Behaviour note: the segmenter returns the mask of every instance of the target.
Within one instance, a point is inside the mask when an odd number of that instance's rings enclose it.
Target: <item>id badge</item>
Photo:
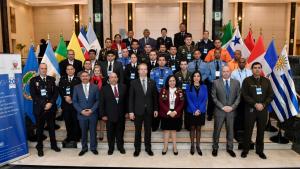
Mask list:
[[[163,85],[164,83],[164,79],[160,78],[159,81],[159,85]]]
[[[46,96],[47,94],[47,90],[45,89],[41,89],[40,92],[41,92],[41,96]]]
[[[185,90],[186,90],[187,84],[185,83],[182,84],[182,89]]]
[[[108,76],[111,76],[109,75],[113,72],[111,71],[107,71]]]
[[[171,66],[172,71],[175,71],[176,70],[176,66],[174,65]]]
[[[131,50],[131,47],[129,46],[126,47],[128,48],[126,49]]]
[[[262,95],[262,88],[261,87],[257,87],[256,90],[256,94],[258,95]]]
[[[220,71],[216,71],[215,74],[216,77],[220,77]]]
[[[208,52],[206,48],[204,48],[203,53],[206,54],[208,53],[206,52]]]
[[[67,87],[66,90],[66,95],[70,95],[71,94],[70,87]]]
[[[187,59],[190,60],[191,60],[191,53],[188,53],[187,55]]]
[[[132,79],[135,79],[135,73],[131,73],[130,78],[130,79],[134,80]]]

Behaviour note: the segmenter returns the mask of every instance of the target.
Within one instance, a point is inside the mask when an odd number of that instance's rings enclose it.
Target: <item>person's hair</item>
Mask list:
[[[162,56],[166,61],[166,56],[162,54],[159,54],[157,58],[158,61]]]
[[[190,34],[186,34],[184,38],[184,39],[188,38],[192,38],[192,35]]]
[[[214,42],[218,40],[220,41],[222,40],[218,37],[215,37]]]
[[[157,55],[158,55],[157,51],[153,49],[149,52],[149,54],[153,52]]]
[[[95,55],[97,53],[95,49],[90,49],[88,52],[88,54],[92,53],[93,51]]]
[[[143,33],[147,31],[148,32],[150,32],[150,30],[146,28],[146,29],[143,30]]]
[[[169,81],[173,76],[175,79],[176,84],[175,87],[178,87],[178,80],[176,76],[174,75],[169,75],[166,80],[165,83],[165,87],[168,91],[169,87]]]
[[[166,44],[160,44],[159,47],[164,46],[166,47]]]
[[[75,51],[72,49],[68,49],[67,51],[67,55],[71,50],[75,55]]]
[[[147,69],[148,67],[146,63],[142,63],[138,65],[138,71],[142,65],[146,66]]]
[[[146,46],[150,46],[152,49],[152,46],[148,43],[147,42],[144,46],[145,49]]]
[[[194,84],[194,77],[196,73],[197,75],[197,72],[200,76],[200,82],[199,82],[201,86],[202,84],[202,77],[201,73],[197,70],[193,72],[191,76],[190,83],[190,91],[191,91]]]
[[[112,41],[112,39],[111,38],[107,38],[106,37],[105,42],[109,40]]]
[[[254,62],[251,66],[251,69],[253,69],[255,65],[260,65],[262,69],[262,64],[258,62]]]
[[[67,64],[66,69],[66,71],[69,66],[70,66],[74,68],[75,67],[71,64]]]
[[[114,38],[116,38],[118,36],[122,39],[121,35],[119,34],[115,34]]]
[[[182,25],[186,26],[186,24],[182,22],[181,24],[180,22],[180,27]]]
[[[208,33],[210,32],[208,30],[204,30],[203,33],[207,32]]]
[[[131,57],[133,55],[137,57],[138,56],[134,53],[133,53],[129,56]]]
[[[166,28],[162,28],[161,31],[161,33],[164,29],[167,33],[167,29]]]
[[[46,65],[46,67],[48,67],[46,63],[43,62],[39,64],[39,68],[41,65]]]
[[[173,48],[177,49],[178,48],[174,45],[172,45],[171,44],[170,49]]]
[[[91,75],[86,71],[82,70],[84,71],[79,72],[79,77],[84,73],[88,74],[89,77]]]
[[[97,64],[94,66],[94,68],[92,72],[93,72],[95,76],[94,70],[95,72],[95,69],[99,68],[100,72],[100,77],[102,77],[102,73],[101,66]]]
[[[115,57],[115,52],[113,50],[109,50],[108,52],[107,50],[106,56],[110,55],[108,54],[113,54]]]
[[[83,66],[83,68],[86,62],[91,62],[91,60],[90,59],[86,59],[85,61],[84,59]]]
[[[188,62],[185,58],[180,60],[180,65],[181,63],[182,62],[187,62],[188,64]]]
[[[138,40],[134,39],[133,39],[131,43],[132,44],[134,42],[139,43]]]

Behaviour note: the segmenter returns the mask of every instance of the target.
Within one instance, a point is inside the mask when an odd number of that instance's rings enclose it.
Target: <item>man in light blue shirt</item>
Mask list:
[[[201,73],[202,79],[200,80],[205,81],[208,77],[209,75],[208,68],[207,64],[202,60],[200,59],[201,55],[201,54],[200,50],[196,49],[193,54],[194,60],[189,63],[188,66],[188,71],[192,73],[193,72],[197,70]]]
[[[247,77],[252,76],[252,71],[248,69],[245,67],[246,63],[246,59],[244,58],[240,58],[238,61],[238,69],[234,70],[231,75],[231,78],[239,81],[240,83],[240,87],[242,86],[243,80]]]

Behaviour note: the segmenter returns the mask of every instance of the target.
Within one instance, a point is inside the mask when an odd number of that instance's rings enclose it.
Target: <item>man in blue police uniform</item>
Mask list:
[[[166,60],[165,56],[162,55],[158,57],[158,61],[159,67],[157,67],[151,70],[150,77],[151,79],[155,81],[158,92],[159,92],[162,87],[163,87],[168,76],[173,74],[171,69],[167,67],[166,66]],[[152,120],[152,130],[155,131],[159,128],[159,124],[160,122],[159,118],[156,118]]]
[[[130,62],[129,52],[127,48],[123,48],[125,49],[122,49],[122,57],[117,59],[117,61],[121,62],[123,67],[123,70],[125,70],[127,64],[128,65]]]
[[[201,78],[203,82],[207,80],[208,80],[209,74],[207,63],[206,63],[202,60],[200,59],[201,55],[201,52],[197,49],[196,49],[193,54],[194,60],[188,64],[188,71],[192,73],[193,72],[197,70],[201,73],[202,78]]]
[[[196,49],[199,49],[201,53],[201,59],[204,60],[209,51],[214,48],[214,44],[212,40],[209,39],[209,33],[206,29],[203,33],[203,39],[197,43],[196,47],[198,48]]]

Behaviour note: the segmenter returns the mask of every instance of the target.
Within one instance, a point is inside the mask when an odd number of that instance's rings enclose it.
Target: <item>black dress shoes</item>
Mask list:
[[[138,157],[140,153],[140,150],[135,150],[133,155],[134,157]]]
[[[194,155],[195,151],[195,147],[193,146],[191,146],[190,153],[192,155]]]
[[[202,156],[202,152],[199,146],[196,146],[196,148],[198,155]]]
[[[87,151],[88,150],[81,150],[79,154],[79,156],[83,156]]]
[[[152,150],[150,149],[146,150],[146,151],[149,156],[153,156],[154,154]]]
[[[44,154],[43,150],[37,150],[38,152],[38,156],[40,157],[44,156]]]
[[[108,151],[108,155],[112,155],[114,151],[114,150],[109,149]]]
[[[217,149],[213,149],[212,154],[214,157],[218,156],[218,150]]]
[[[243,151],[241,154],[242,159],[243,158],[246,158],[248,154],[248,152]]]
[[[94,155],[98,155],[99,154],[97,150],[91,150],[91,151]]]
[[[232,157],[236,157],[236,155],[233,150],[227,150],[227,153]]]
[[[56,146],[57,147],[52,147],[50,148],[56,152],[60,152],[62,150]]]
[[[267,159],[266,155],[262,152],[260,153],[256,152],[257,155],[262,159]]]
[[[121,149],[118,149],[121,154],[126,154],[126,152],[124,148],[119,148]]]

